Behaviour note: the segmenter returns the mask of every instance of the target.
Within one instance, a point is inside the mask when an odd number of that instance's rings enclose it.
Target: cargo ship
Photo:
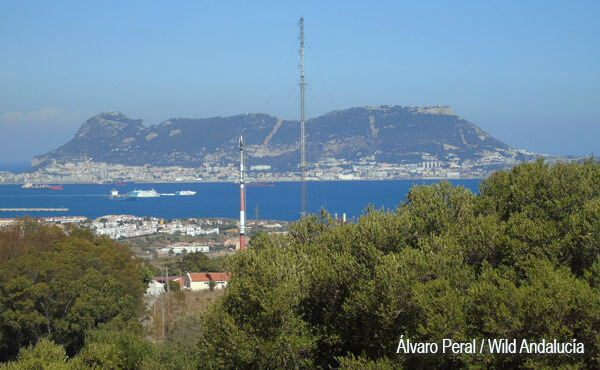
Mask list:
[[[26,189],[46,189],[50,187],[48,185],[36,184],[27,183],[21,186],[23,187],[21,188]]]
[[[39,184],[35,184],[27,183],[21,186],[22,189],[44,189],[59,190],[63,190],[63,189],[62,185],[53,185]]]

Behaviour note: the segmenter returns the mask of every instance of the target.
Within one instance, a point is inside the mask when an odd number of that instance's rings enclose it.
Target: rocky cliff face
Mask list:
[[[200,119],[173,118],[157,125],[145,127],[140,120],[131,119],[121,113],[112,112],[99,114],[87,120],[76,133],[73,139],[59,148],[33,159],[32,166],[42,167],[54,161],[76,161],[85,160],[132,165],[144,165],[197,167],[205,163],[212,165],[224,165],[238,161],[239,153],[237,145],[239,136],[243,135],[246,143],[248,162],[257,165],[269,165],[276,171],[297,171],[299,159],[299,122],[286,120],[262,113]],[[376,107],[360,107],[330,112],[322,116],[308,120],[306,124],[307,144],[307,162],[314,163],[335,159],[355,162],[367,157],[378,162],[395,163],[418,163],[426,156],[443,160],[453,159],[458,160],[476,159],[492,154],[502,156],[512,149],[473,124],[459,117],[448,107],[441,106],[433,107],[380,106]]]

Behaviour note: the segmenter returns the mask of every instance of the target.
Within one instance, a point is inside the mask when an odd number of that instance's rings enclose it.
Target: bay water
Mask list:
[[[93,219],[106,215],[123,214],[138,216],[151,216],[169,219],[180,218],[211,217],[239,218],[239,185],[231,183],[148,183],[140,184],[130,183],[123,186],[117,186],[109,184],[65,184],[63,190],[38,189],[22,189],[20,185],[0,185],[0,208],[68,208],[68,212],[0,212],[0,218],[22,217],[26,215],[33,217],[66,216],[84,216]],[[368,205],[380,208],[394,210],[400,203],[405,201],[410,188],[415,185],[436,183],[440,180],[391,180],[387,181],[320,181],[307,183],[307,213],[318,213],[321,207],[332,214],[337,213],[340,218],[345,212],[348,219],[359,217]],[[246,186],[246,211],[248,219],[295,221],[300,217],[300,208],[301,182],[279,182],[271,186]],[[138,198],[134,200],[113,201],[105,199],[113,188],[123,194],[135,189],[149,190],[154,189],[161,194],[171,194],[181,190],[190,190],[198,192],[193,196],[163,196],[156,198]],[[476,193],[481,180],[451,180],[452,185],[465,187]]]

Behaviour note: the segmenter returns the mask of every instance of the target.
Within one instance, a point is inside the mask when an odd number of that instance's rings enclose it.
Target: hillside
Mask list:
[[[275,171],[296,171],[299,158],[299,122],[282,119],[262,113],[200,119],[174,118],[153,126],[144,126],[141,120],[131,119],[118,111],[96,115],[88,119],[79,129],[72,140],[57,149],[32,159],[32,167],[39,168],[54,162],[79,161],[90,160],[115,164],[196,167],[203,165],[227,165],[238,160],[239,152],[237,145],[239,136],[243,135],[246,143],[248,162],[252,165],[268,165]],[[378,107],[359,107],[334,111],[307,121],[307,161],[312,166],[333,160],[357,164],[364,162],[407,164],[430,160],[462,162],[492,156],[514,162],[521,153],[496,139],[475,125],[457,115],[448,107],[421,107],[382,106]]]

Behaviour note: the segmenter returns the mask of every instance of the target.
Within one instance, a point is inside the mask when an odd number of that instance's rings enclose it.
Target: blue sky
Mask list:
[[[0,162],[27,161],[68,141],[86,118],[103,111],[118,110],[133,118],[142,118],[147,125],[159,123],[173,117],[204,117],[233,115],[248,112],[264,112],[290,119],[299,119],[298,62],[298,18],[304,15],[306,32],[307,117],[314,117],[332,110],[364,105],[449,105],[458,114],[510,145],[536,152],[578,155],[600,153],[600,23],[600,1],[412,1],[353,2],[349,1],[185,1],[169,2],[147,1],[0,1]]]

